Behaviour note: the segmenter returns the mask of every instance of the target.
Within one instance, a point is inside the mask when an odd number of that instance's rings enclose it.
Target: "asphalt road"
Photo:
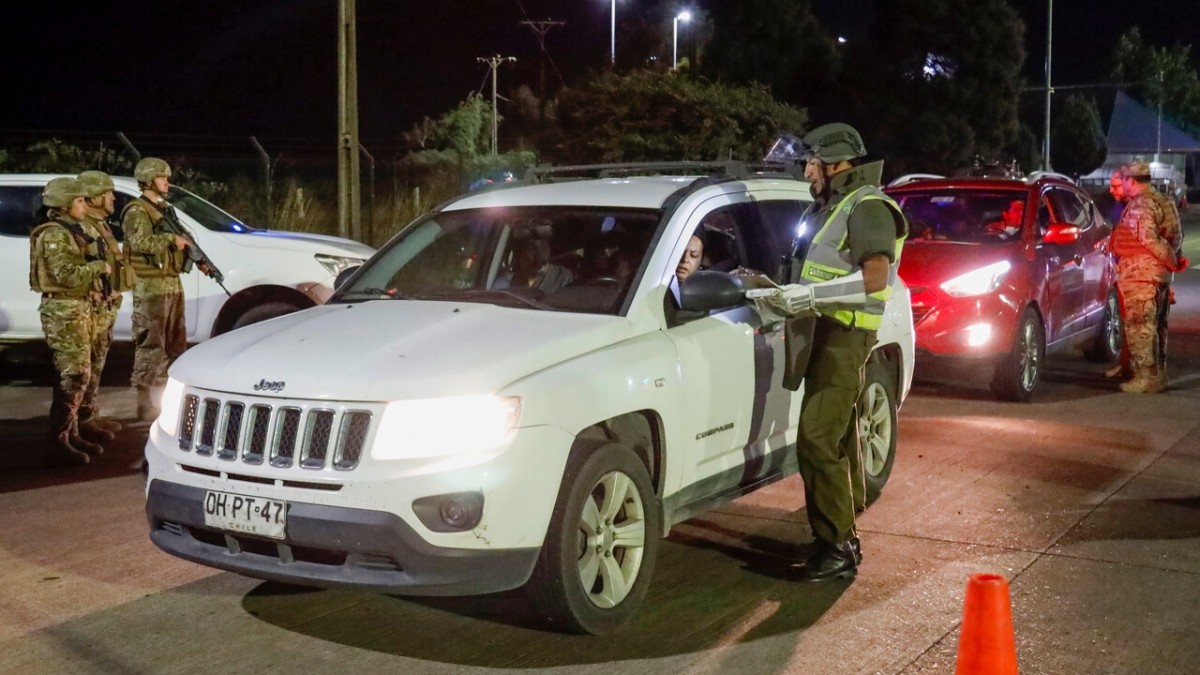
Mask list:
[[[787,480],[678,526],[661,549],[649,597],[631,626],[604,639],[549,633],[532,622],[520,593],[471,599],[420,600],[265,583],[187,563],[157,551],[146,538],[142,478],[128,466],[139,455],[143,429],[128,427],[106,455],[86,468],[44,468],[38,440],[48,400],[44,369],[8,370],[0,390],[0,673],[474,673],[535,670],[547,673],[952,673],[968,574],[991,571],[1009,578],[1021,673],[1191,674],[1200,670],[1200,390],[1200,269],[1180,274],[1172,323],[1171,389],[1160,395],[1122,395],[1097,366],[1074,357],[1052,361],[1043,390],[1030,405],[995,403],[981,385],[944,383],[920,385],[901,410],[899,459],[884,495],[859,521],[866,560],[856,581],[807,586],[786,580],[777,571],[809,540],[800,483]],[[117,375],[101,392],[110,416],[131,415],[134,403]],[[113,372],[127,372],[127,355],[117,354]]]

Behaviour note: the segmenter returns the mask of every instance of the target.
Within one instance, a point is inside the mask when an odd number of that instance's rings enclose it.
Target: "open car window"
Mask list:
[[[595,207],[541,206],[478,209],[440,212],[412,224],[386,246],[350,284],[342,288],[330,302],[351,302],[379,299],[470,301],[542,310],[608,314],[618,313],[642,269],[662,213],[656,210],[618,209]]]

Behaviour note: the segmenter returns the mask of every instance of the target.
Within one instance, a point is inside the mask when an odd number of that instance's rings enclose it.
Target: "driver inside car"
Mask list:
[[[998,235],[1007,240],[1019,234],[1024,214],[1024,200],[1012,200],[1009,205],[1001,214],[1001,219],[988,224],[985,229],[986,233]]]
[[[550,252],[549,242],[543,239],[530,238],[517,241],[513,246],[510,273],[496,279],[493,288],[537,288],[548,295],[573,282],[573,275],[567,268],[549,262]]]

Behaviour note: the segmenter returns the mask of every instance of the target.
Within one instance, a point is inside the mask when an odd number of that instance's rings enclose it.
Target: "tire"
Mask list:
[[[529,584],[530,595],[539,616],[555,629],[584,634],[605,635],[629,621],[647,592],[661,530],[658,504],[646,466],[630,448],[615,443],[597,442],[577,449],[568,465],[547,535]]]
[[[890,476],[895,461],[898,433],[898,390],[894,371],[883,357],[877,355],[872,357],[867,366],[864,387],[858,402],[858,412],[859,435],[862,451],[862,462],[866,488],[866,502],[868,506],[878,499]]]
[[[302,308],[287,302],[267,302],[252,307],[243,312],[231,326],[230,330],[235,330],[249,325],[297,311]]]
[[[1105,306],[1104,315],[1093,343],[1083,350],[1084,355],[1089,361],[1101,363],[1113,363],[1119,358],[1124,339],[1119,300],[1116,290],[1109,291]]]
[[[1022,314],[1010,352],[997,364],[991,385],[992,392],[1001,400],[1029,402],[1040,380],[1041,368],[1045,355],[1045,333],[1038,315],[1028,307]]]

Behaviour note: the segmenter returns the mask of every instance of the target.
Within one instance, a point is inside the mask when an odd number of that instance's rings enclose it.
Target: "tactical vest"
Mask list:
[[[52,274],[46,262],[41,243],[42,236],[51,228],[58,227],[65,229],[69,233],[85,262],[90,262],[102,259],[96,240],[83,232],[81,227],[74,223],[69,224],[59,221],[50,221],[35,228],[30,236],[30,274],[29,278],[31,290],[41,293],[49,293],[74,298],[86,298],[95,288],[94,282],[75,287],[62,285]]]
[[[133,251],[126,231],[126,241],[123,249],[124,257],[132,266],[138,277],[162,277],[180,274],[184,263],[184,255],[181,251],[168,250],[161,254],[137,251]],[[130,201],[122,210],[121,219],[123,223],[130,210],[137,209],[147,214],[152,224],[151,233],[156,235],[166,233],[158,226],[164,217],[163,212],[143,198],[139,198]]]
[[[1136,227],[1123,226],[1123,222],[1119,222],[1112,232],[1110,249],[1113,253],[1122,258],[1141,256],[1153,257],[1153,253],[1142,242]],[[1126,207],[1125,212],[1129,212],[1134,200],[1147,200],[1153,202],[1163,214],[1164,220],[1174,216],[1174,208],[1166,197],[1151,188],[1147,188],[1144,192],[1133,199]],[[1178,240],[1163,236],[1164,240],[1178,253],[1179,244],[1181,239],[1176,236]]]
[[[128,263],[120,253],[121,249],[112,231],[103,219],[93,219],[89,218],[89,222],[98,232],[105,242],[105,258],[113,271],[111,276],[113,291],[117,293],[133,289],[136,281],[136,274],[131,264]]]
[[[830,212],[820,230],[814,235],[799,274],[800,278],[815,282],[821,282],[848,275],[859,267],[858,262],[850,259],[850,250],[847,244],[849,218],[854,208],[860,203],[871,200],[883,201],[893,212],[894,216],[904,223],[904,218],[898,205],[877,186],[868,185],[859,188],[844,197]],[[866,307],[861,310],[839,310],[825,316],[847,327],[877,331],[881,325],[886,302],[890,298],[897,274],[903,242],[908,230],[905,226],[905,233],[896,238],[893,258],[889,268],[888,282],[884,289],[867,295]]]

